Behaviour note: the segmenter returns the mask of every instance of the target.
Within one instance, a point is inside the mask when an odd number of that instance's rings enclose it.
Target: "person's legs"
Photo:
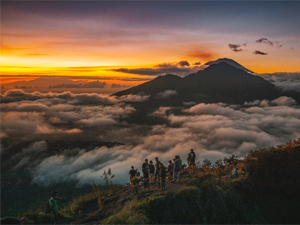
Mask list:
[[[155,176],[154,182],[157,180],[158,176],[158,171],[157,173],[156,171]]]
[[[51,223],[54,224],[58,224],[58,213],[52,213]]]
[[[155,176],[153,172],[151,175],[151,180],[152,184],[154,182],[154,178]]]
[[[173,173],[173,182],[176,182],[177,178],[177,172],[175,170]]]
[[[162,190],[165,190],[165,183],[166,177],[162,177]]]

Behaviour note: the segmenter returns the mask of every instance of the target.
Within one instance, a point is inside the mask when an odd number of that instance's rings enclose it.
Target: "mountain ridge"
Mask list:
[[[240,68],[237,68],[225,62],[219,62],[221,63],[213,64],[203,70],[188,75],[182,78],[176,75],[168,74],[164,76],[160,76],[150,81],[131,88],[129,89],[118,92],[112,95],[119,96],[133,94],[135,95],[140,94],[145,94],[154,97],[159,93],[168,90],[173,90],[177,92],[179,96],[183,98],[183,100],[195,100],[195,94],[207,95],[208,97],[207,101],[212,102],[220,101],[230,103],[243,103],[246,101],[250,101],[258,99],[274,99],[280,96],[274,85],[260,77],[251,74]],[[204,99],[197,99],[200,101]]]

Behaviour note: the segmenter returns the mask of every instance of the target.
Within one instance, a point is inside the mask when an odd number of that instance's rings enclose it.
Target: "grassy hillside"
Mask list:
[[[200,223],[209,224],[228,223],[232,224],[241,223],[251,224],[256,223],[291,224],[300,222],[299,210],[300,206],[300,196],[299,192],[300,182],[300,139],[280,146],[252,151],[242,160],[238,159],[234,156],[217,161],[213,165],[208,159],[197,163],[197,170],[195,174],[190,174],[186,171],[182,171],[180,184],[173,184],[167,180],[165,191],[158,190],[156,186],[152,186],[149,191],[139,187],[140,194],[136,195],[132,187],[119,187],[108,182],[105,186],[95,185],[92,193],[77,198],[60,210],[62,220],[66,223],[78,223],[85,224],[92,223],[115,224],[147,224],[152,223],[167,224]],[[46,223],[48,218],[46,214],[41,214],[37,211],[31,211],[22,215],[28,216],[36,223]],[[237,165],[239,176],[235,178],[227,178],[234,164]]]

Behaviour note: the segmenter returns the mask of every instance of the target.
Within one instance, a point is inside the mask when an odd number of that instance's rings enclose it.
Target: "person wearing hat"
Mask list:
[[[52,215],[52,219],[51,220],[52,224],[58,224],[58,207],[57,200],[61,200],[60,199],[58,196],[58,192],[56,191],[52,191],[51,194],[51,198],[49,200],[49,204],[51,211]]]
[[[188,157],[187,161],[188,160],[189,169],[190,171],[188,172],[193,174],[194,173],[195,161],[196,156],[193,150],[194,149],[191,149],[189,155],[188,153]]]

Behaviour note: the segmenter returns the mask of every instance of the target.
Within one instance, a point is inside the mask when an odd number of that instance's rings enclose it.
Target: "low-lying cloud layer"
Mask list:
[[[277,72],[279,73],[275,73],[257,74],[262,77],[268,81],[274,84],[279,90],[284,91],[291,91],[300,92],[300,72],[289,73],[283,72]]]
[[[116,176],[114,182],[123,184],[128,181],[128,171],[132,165],[140,169],[141,165],[145,158],[152,160],[157,156],[165,164],[176,155],[180,155],[185,164],[189,149],[194,148],[198,162],[207,159],[214,161],[234,154],[242,158],[250,150],[281,144],[300,137],[300,106],[290,97],[281,97],[272,101],[265,100],[261,101],[246,102],[242,105],[230,105],[222,103],[214,104],[189,104],[183,103],[182,108],[162,107],[148,114],[146,118],[166,122],[152,125],[145,119],[144,123],[135,123],[135,116],[138,110],[128,101],[148,101],[148,96],[126,96],[123,100],[114,97],[94,94],[74,94],[70,92],[61,94],[51,93],[46,94],[36,93],[30,94],[16,90],[2,95],[1,112],[2,125],[1,130],[2,137],[12,140],[26,139],[33,142],[30,146],[22,149],[14,155],[14,159],[19,159],[16,168],[30,164],[33,181],[40,184],[57,183],[63,181],[76,181],[83,183],[100,182],[100,177],[105,169],[111,168]],[[96,147],[88,150],[83,147],[68,149],[61,149],[60,154],[49,155],[45,156],[44,152],[48,149],[47,140],[70,140],[77,141],[86,140],[119,142],[125,144],[112,147]],[[166,97],[177,93],[170,91],[161,94]],[[10,148],[4,148],[4,152]]]

